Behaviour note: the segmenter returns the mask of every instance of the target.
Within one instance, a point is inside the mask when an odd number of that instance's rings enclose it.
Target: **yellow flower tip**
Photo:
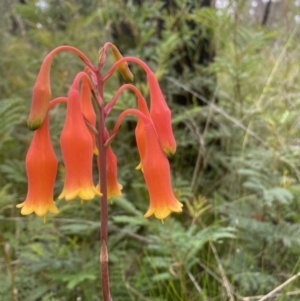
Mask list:
[[[99,155],[99,152],[97,147],[95,146],[93,150],[93,154],[97,156]]]
[[[142,162],[141,162],[134,168],[137,170],[141,169],[142,171]]]
[[[182,212],[182,210],[183,204],[179,202],[177,202],[175,206],[173,206],[169,207],[171,211],[176,212]]]
[[[117,187],[114,189],[108,189],[107,194],[107,198],[110,199],[114,196],[118,197],[122,196],[122,192],[121,191],[123,187],[120,183],[117,183]]]
[[[174,147],[167,145],[169,146],[165,146],[164,145],[163,150],[166,155],[174,155],[176,151],[176,147]]]
[[[155,210],[154,208],[150,207],[149,208],[145,214],[144,215],[145,218],[147,218],[153,214]]]
[[[177,202],[175,206],[164,206],[153,208],[155,207],[149,207],[148,211],[144,214],[145,219],[153,214],[154,214],[156,218],[162,220],[162,221],[172,212],[182,212],[182,207],[183,205],[179,202]]]
[[[91,200],[96,196],[94,195],[102,196],[102,193],[94,186],[90,186],[86,187],[82,187],[78,189],[70,190],[68,190],[64,189],[57,199],[60,199],[65,198],[66,201],[69,201],[77,197],[78,197],[83,200]]]
[[[27,215],[32,213],[33,211],[34,213],[34,207],[33,205],[29,205],[25,203],[25,201],[22,203],[15,206],[18,208],[22,208],[21,210],[21,214],[23,215]]]
[[[17,203],[16,208],[22,208],[24,205],[24,201],[23,203],[18,204]]]
[[[63,199],[64,197],[66,201],[69,201],[75,198],[78,194],[78,190],[68,191],[65,189],[63,189],[63,190],[59,196],[58,195],[58,199]]]
[[[27,123],[28,128],[32,131],[34,131],[38,129],[42,124],[43,123],[43,119],[41,118],[28,118]]]
[[[162,220],[166,218],[171,212],[170,208],[168,207],[161,207],[163,208],[156,209],[154,212],[155,217],[158,219]]]
[[[48,211],[56,214],[60,212],[56,206],[54,201],[51,200],[46,203],[42,204],[34,203],[36,204],[29,204],[24,201],[24,202],[15,206],[18,208],[22,208],[21,210],[21,214],[24,215],[28,215],[34,212],[35,213],[39,216],[41,217],[45,216]]]
[[[64,191],[62,191],[60,195],[58,197],[59,200],[64,198]]]
[[[52,212],[53,213],[58,213],[59,211],[54,202],[55,201],[50,201],[52,202],[49,202],[48,206],[43,205],[39,205],[35,206],[34,212],[39,216],[41,217],[45,216],[48,211]]]
[[[59,211],[55,203],[53,201],[51,205],[48,209],[48,211],[55,214],[59,213]]]
[[[98,189],[94,186],[90,187],[81,188],[79,191],[78,196],[84,200],[89,200],[93,199],[96,195],[101,196],[103,196],[102,195]]]

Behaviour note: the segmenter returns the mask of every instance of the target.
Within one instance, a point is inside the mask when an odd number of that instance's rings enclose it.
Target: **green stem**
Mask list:
[[[1,233],[0,234],[0,245],[2,245],[2,248],[4,256],[8,271],[10,275],[11,281],[11,295],[12,301],[17,301],[16,295],[15,292],[15,277],[14,272],[12,268],[9,254],[7,246],[9,245],[7,244],[6,244],[3,237]]]

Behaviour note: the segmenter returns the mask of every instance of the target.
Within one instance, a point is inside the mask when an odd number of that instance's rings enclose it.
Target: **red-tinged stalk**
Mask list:
[[[105,115],[107,116],[110,112],[111,111],[122,92],[126,89],[130,89],[136,94],[138,102],[138,106],[142,108],[147,109],[147,104],[139,89],[135,86],[131,84],[125,84],[121,86],[114,95],[112,99],[109,101],[105,107]]]
[[[130,114],[136,115],[141,118],[145,124],[148,124],[153,127],[153,125],[150,119],[143,113],[137,109],[127,109],[123,111],[119,116],[111,133],[111,136],[115,136],[117,133],[120,127],[123,120],[127,115],[132,115]]]
[[[50,110],[52,107],[60,103],[65,103],[69,100],[68,99],[67,97],[58,97],[50,101],[48,109]]]
[[[94,89],[93,84],[90,78],[86,72],[82,71],[78,73],[77,74],[74,79],[73,81],[72,88],[77,89],[78,89],[80,81],[84,78],[86,82],[91,90],[92,91]]]
[[[107,182],[107,152],[105,144],[106,140],[105,125],[105,120],[104,105],[98,106],[98,114],[99,118],[97,139],[99,156],[98,154],[99,172],[99,185],[102,195],[100,198],[100,209],[101,207],[100,216],[100,264],[101,278],[103,297],[103,301],[112,301],[110,291],[109,279],[108,258],[108,205]],[[97,85],[99,94],[103,104],[103,82],[99,67],[99,71],[95,74],[97,78]]]
[[[97,69],[88,58],[85,54],[78,49],[72,46],[68,45],[64,45],[57,47],[51,51],[48,55],[49,56],[53,56],[58,53],[62,51],[70,51],[78,55],[81,60],[93,71],[96,72],[97,70]]]

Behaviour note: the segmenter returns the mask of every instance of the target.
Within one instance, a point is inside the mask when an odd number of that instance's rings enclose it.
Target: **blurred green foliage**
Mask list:
[[[124,124],[113,146],[118,156],[120,181],[124,187],[124,197],[114,199],[110,207],[109,236],[111,290],[114,301],[258,300],[259,296],[267,293],[299,271],[300,237],[299,198],[300,194],[299,127],[300,92],[298,81],[300,60],[299,23],[300,7],[292,0],[274,3],[266,26],[260,25],[261,13],[253,3],[265,3],[251,0],[217,1],[218,8],[201,8],[197,6],[198,1],[175,1],[179,8],[171,12],[164,9],[161,1],[143,1],[140,6],[131,1],[28,0],[23,2],[5,0],[0,3],[1,16],[0,21],[0,205],[0,301],[20,300],[37,301],[102,300],[99,276],[99,208],[97,200],[81,205],[79,201],[58,201],[59,215],[49,215],[46,223],[36,216],[21,216],[15,205],[25,199],[27,187],[24,160],[32,135],[26,126],[33,85],[42,60],[51,49],[62,44],[69,44],[77,47],[96,62],[99,46],[119,34],[116,44],[124,55],[130,54],[142,58],[156,71],[173,112],[173,121],[179,150],[171,160],[174,189],[184,205],[184,212],[167,218],[163,224],[154,218],[144,219],[143,215],[148,205],[148,195],[140,172],[133,170],[139,161],[133,142],[132,119]],[[61,53],[54,60],[52,70],[53,96],[65,95],[75,74],[83,67],[81,62],[71,53]],[[51,132],[57,155],[61,157],[58,142],[65,114],[64,105],[51,111]],[[273,300],[299,300],[299,281],[297,279],[272,296]],[[209,63],[199,64],[197,57],[203,39],[208,39],[215,55]],[[117,112],[136,103],[132,94],[124,92],[107,124],[111,129]],[[147,86],[140,68],[132,66],[137,85],[147,96]],[[105,95],[109,100],[121,81],[116,74],[107,84]],[[193,102],[183,106],[176,103],[174,95],[192,95]],[[56,197],[63,186],[63,168],[61,164],[55,191]],[[179,75],[174,67],[179,61],[184,68]],[[192,63],[193,69],[185,67],[186,55]],[[211,92],[206,95],[201,94],[203,87]],[[120,36],[125,25],[129,32]],[[163,22],[161,29],[157,32],[158,22]],[[199,97],[206,105],[198,106]],[[187,25],[194,21],[194,29]],[[196,3],[196,8],[191,9],[191,3]]]

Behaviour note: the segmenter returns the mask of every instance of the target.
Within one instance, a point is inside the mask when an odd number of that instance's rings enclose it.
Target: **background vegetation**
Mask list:
[[[174,214],[162,223],[154,218],[144,219],[143,215],[148,205],[148,196],[140,173],[134,170],[139,160],[134,145],[132,121],[127,122],[113,145],[118,156],[120,181],[124,187],[123,198],[116,198],[110,206],[110,270],[113,301],[127,301],[259,300],[270,291],[300,271],[300,201],[299,120],[300,100],[299,76],[300,56],[300,2],[295,0],[277,1],[244,0],[218,1],[211,7],[200,7],[198,1],[178,0],[175,8],[168,10],[161,1],[49,0],[32,0],[20,1],[2,0],[0,6],[0,65],[0,255],[0,301],[15,301],[91,301],[102,300],[98,267],[99,206],[97,200],[81,205],[79,201],[58,201],[60,215],[49,215],[46,223],[35,215],[23,217],[15,206],[25,199],[27,187],[24,160],[32,135],[25,125],[31,98],[31,90],[43,58],[51,49],[62,44],[69,44],[79,48],[96,62],[98,48],[107,41],[114,41],[124,55],[132,54],[146,60],[157,73],[173,112],[175,133],[178,143],[178,151],[171,161],[174,187],[179,198],[184,204],[184,214]],[[54,61],[52,71],[53,96],[65,95],[76,72],[82,69],[82,63],[73,54],[61,53]],[[266,300],[299,300],[300,280],[296,279]],[[64,119],[65,109],[63,105],[51,114],[53,142],[59,157],[59,135]],[[122,95],[115,112],[136,104],[133,95],[129,93]],[[147,87],[140,68],[132,67],[136,77],[135,83],[147,96]],[[121,82],[117,75],[107,84],[106,95],[108,100]],[[63,166],[60,165],[55,196],[61,191],[63,180]],[[185,97],[184,105],[178,101],[178,96]],[[209,54],[205,59],[199,59],[203,53]]]

